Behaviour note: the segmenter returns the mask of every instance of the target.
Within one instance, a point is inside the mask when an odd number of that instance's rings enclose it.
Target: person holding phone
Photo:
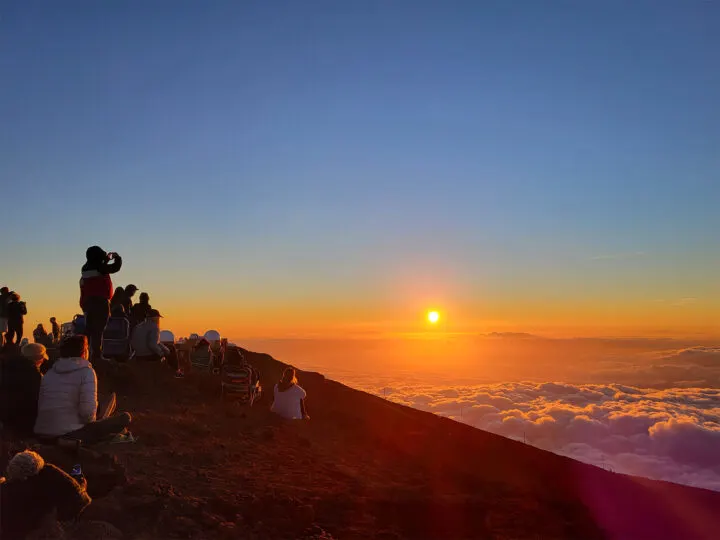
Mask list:
[[[86,251],[86,262],[81,269],[80,290],[80,305],[86,317],[86,332],[89,339],[92,352],[92,361],[107,360],[102,357],[102,336],[110,316],[110,302],[113,296],[113,285],[110,275],[119,271],[122,266],[122,258],[115,252],[106,253],[100,246],[91,246]]]

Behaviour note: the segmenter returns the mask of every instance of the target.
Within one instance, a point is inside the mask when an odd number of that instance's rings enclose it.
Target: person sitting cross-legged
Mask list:
[[[97,379],[94,369],[88,359],[89,355],[87,337],[80,335],[67,337],[60,346],[60,356],[42,380],[38,402],[38,413],[34,431],[38,437],[52,439],[57,438],[81,440],[87,446],[110,439],[115,442],[129,442],[133,439],[126,429],[132,420],[128,412],[113,416],[116,401],[115,394],[111,395],[98,414]]]

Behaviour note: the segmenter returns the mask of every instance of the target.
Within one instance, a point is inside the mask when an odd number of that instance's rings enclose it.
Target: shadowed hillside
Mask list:
[[[307,390],[310,421],[283,422],[268,411],[270,396],[251,409],[220,401],[219,379],[209,375],[193,375],[177,380],[163,366],[145,365],[128,367],[128,381],[114,381],[121,408],[135,413],[133,432],[140,438],[137,444],[110,447],[127,469],[129,483],[96,500],[82,518],[84,522],[103,521],[117,528],[105,533],[107,538],[147,539],[154,538],[355,538],[602,539],[713,539],[720,528],[720,493],[615,474],[427,413],[411,409],[347,387],[315,373],[299,372],[300,384]],[[266,355],[249,353],[249,360],[259,369],[268,394],[285,365]],[[74,533],[72,538],[101,537],[96,532]]]

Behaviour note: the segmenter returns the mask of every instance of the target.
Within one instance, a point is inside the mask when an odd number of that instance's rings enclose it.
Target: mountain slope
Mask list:
[[[310,421],[283,422],[267,411],[271,396],[251,409],[219,402],[219,378],[200,374],[177,380],[163,366],[145,365],[129,367],[130,381],[118,386],[120,408],[135,414],[133,431],[140,439],[138,444],[112,447],[126,467],[131,483],[94,502],[83,519],[111,522],[129,538],[387,538],[600,539],[712,539],[720,528],[720,493],[615,474],[352,389],[317,374],[299,372],[300,384],[307,390]],[[285,365],[266,355],[250,353],[249,360],[259,369],[269,394]]]

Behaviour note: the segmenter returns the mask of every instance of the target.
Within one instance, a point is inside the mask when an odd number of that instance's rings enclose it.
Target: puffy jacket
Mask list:
[[[165,356],[169,354],[169,350],[164,345],[160,343],[159,328],[157,324],[149,319],[136,326],[133,330],[131,338],[131,346],[137,356],[150,356],[152,355]]]
[[[88,360],[81,358],[59,358],[43,378],[40,388],[38,403],[38,415],[34,430],[36,434],[49,437],[60,436],[81,428],[86,424],[95,421],[97,409],[97,380],[95,372]]]
[[[90,297],[100,297],[109,301],[113,298],[114,289],[110,275],[119,271],[122,265],[122,258],[118,255],[112,262],[108,262],[103,259],[99,260],[88,261],[82,268],[81,272],[80,287],[80,304],[81,308],[85,309],[85,300]]]

